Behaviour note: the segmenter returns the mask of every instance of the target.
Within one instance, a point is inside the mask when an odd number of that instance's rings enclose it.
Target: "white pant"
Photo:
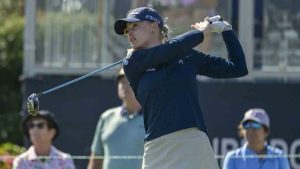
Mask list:
[[[147,142],[145,143],[144,148],[144,153],[142,169],[219,169],[219,167],[216,160],[207,135],[203,132],[196,128],[190,128],[182,130],[169,134],[165,135]]]

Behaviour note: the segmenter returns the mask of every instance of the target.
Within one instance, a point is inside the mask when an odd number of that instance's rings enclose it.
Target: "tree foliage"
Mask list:
[[[8,141],[20,144],[22,143],[22,136],[19,125],[20,120],[19,113],[21,106],[21,84],[19,78],[22,72],[23,44],[23,32],[24,28],[23,7],[23,1],[18,0],[1,0],[0,3],[0,143]]]
[[[13,160],[15,156],[20,154],[24,152],[26,149],[23,147],[7,142],[6,143],[0,144],[0,158],[1,156],[0,163],[0,168],[3,169],[11,169],[13,164]]]

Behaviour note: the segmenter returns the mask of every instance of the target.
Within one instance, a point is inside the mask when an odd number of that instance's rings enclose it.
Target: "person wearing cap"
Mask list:
[[[141,107],[136,99],[132,90],[124,74],[123,68],[118,73],[117,80],[118,96],[122,102],[120,106],[109,109],[102,113],[98,122],[94,136],[93,142],[91,148],[91,153],[89,162],[88,169],[140,169],[143,161],[139,158],[143,153],[143,148],[145,132],[144,128],[143,119],[141,112]],[[133,156],[136,158],[130,159],[125,159],[129,156]],[[111,156],[116,156],[116,159],[112,159]],[[105,157],[102,159],[100,156]]]
[[[240,134],[245,140],[244,145],[240,148],[231,151],[226,154],[223,165],[223,169],[290,169],[289,163],[287,158],[283,157],[283,152],[280,150],[267,144],[266,143],[266,139],[269,134],[270,130],[270,121],[268,116],[265,110],[260,108],[252,108],[247,111],[244,115],[244,117],[239,126]]]
[[[40,110],[37,116],[28,115],[23,119],[22,123],[22,127],[25,136],[29,139],[32,144],[32,146],[25,152],[16,157],[13,162],[13,169],[72,169],[76,169],[72,159],[70,155],[59,150],[53,146],[53,142],[59,135],[59,129],[57,121],[56,121],[53,113],[49,111],[45,110]]]
[[[141,103],[144,117],[146,134],[145,139],[143,161],[142,169],[181,169],[185,168],[192,169],[214,169],[219,168],[206,133],[207,131],[198,99],[198,89],[196,76],[201,75],[216,78],[231,78],[244,76],[248,73],[244,54],[240,43],[231,28],[230,24],[222,20],[221,16],[207,17],[201,22],[191,25],[192,30],[172,38],[168,37],[168,27],[158,12],[152,8],[144,7],[139,7],[131,11],[126,18],[116,20],[114,27],[116,33],[120,35],[125,35],[133,51],[127,55],[123,62],[123,68],[137,99]],[[203,41],[211,32],[221,33],[228,51],[228,59],[214,56],[197,51],[193,49]]]

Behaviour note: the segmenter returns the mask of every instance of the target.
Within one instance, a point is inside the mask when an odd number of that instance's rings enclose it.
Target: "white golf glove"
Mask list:
[[[191,25],[192,29],[196,29],[202,31],[203,31],[209,26],[209,22],[206,20],[205,21],[197,23],[196,23],[193,25]]]
[[[214,21],[216,22],[212,22],[211,25],[211,32],[221,33],[222,32],[226,30],[231,30],[232,28],[232,27],[228,22],[224,21]]]
[[[219,15],[215,15],[217,16],[209,17],[205,18],[205,20],[206,20],[210,23],[212,23],[218,21],[223,21],[223,18]]]

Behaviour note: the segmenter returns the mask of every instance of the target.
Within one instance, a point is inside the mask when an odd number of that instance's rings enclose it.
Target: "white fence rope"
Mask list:
[[[285,155],[255,155],[237,156],[232,156],[232,158],[300,158],[300,154],[287,154]],[[141,159],[144,157],[140,156],[110,156],[105,158],[115,159],[128,160],[137,159]],[[85,160],[90,158],[90,156],[82,156],[78,155],[78,156],[75,155],[70,157],[75,160]],[[14,159],[17,156],[0,156],[0,161],[5,161]],[[39,156],[40,159],[58,158],[62,158],[60,157],[55,157],[43,156]],[[215,158],[218,159],[224,159],[225,157],[225,155],[215,155]],[[104,156],[94,156],[94,159],[104,159]]]

